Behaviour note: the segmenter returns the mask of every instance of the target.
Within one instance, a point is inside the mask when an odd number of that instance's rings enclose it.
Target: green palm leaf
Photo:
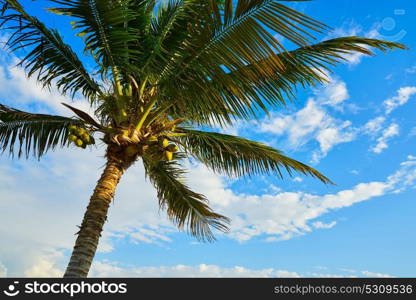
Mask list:
[[[372,48],[385,52],[389,50],[400,49],[407,49],[403,44],[390,42],[376,39],[365,38],[353,36],[341,37],[302,47],[292,51],[273,55],[265,59],[256,62],[256,66],[252,65],[248,65],[233,72],[227,75],[234,76],[245,77],[249,76],[255,83],[257,79],[263,79],[289,76],[289,79],[294,72],[299,79],[289,82],[293,85],[310,81],[310,74],[315,79],[311,81],[318,81],[322,82],[322,75],[324,70],[331,71],[330,67],[342,62],[347,61],[347,54],[360,53],[364,55],[374,55]],[[271,73],[264,76],[259,75],[256,71],[258,67],[263,67],[270,66],[270,64],[275,58],[276,55],[284,64],[284,68],[277,68],[272,70]],[[304,79],[301,78],[304,74]]]
[[[267,173],[266,174],[277,175],[283,178],[282,169],[286,170],[291,177],[295,171],[296,172],[314,177],[325,183],[332,183],[329,179],[314,169],[304,164],[286,156],[280,151],[266,145],[239,137],[235,136],[217,133],[186,129],[180,128],[177,132],[183,132],[185,135],[174,138],[184,146],[185,151],[192,155],[214,171],[220,173],[224,173],[229,176],[248,176]]]
[[[90,76],[77,56],[70,46],[64,43],[58,31],[49,29],[35,17],[31,16],[26,12],[18,1],[14,0],[0,0],[0,4],[2,8],[0,18],[0,23],[3,28],[9,31],[11,35],[6,44],[12,52],[22,49],[29,50],[29,53],[20,61],[20,65],[24,66],[29,76],[36,75],[38,81],[42,83],[44,86],[49,87],[56,81],[56,86],[65,94],[67,91],[73,95],[79,91],[90,100],[94,100],[96,96],[101,94],[99,86]]]
[[[68,138],[68,126],[73,125],[80,127],[84,126],[83,122],[75,119],[58,116],[39,114],[34,114],[10,108],[0,104],[0,148],[3,152],[7,150],[13,156],[18,144],[18,158],[25,154],[27,158],[31,154],[39,158],[48,151],[52,150],[58,146],[63,147],[68,145],[67,136]]]
[[[221,231],[227,231],[227,224],[229,219],[212,211],[207,204],[207,199],[202,195],[194,192],[187,187],[183,182],[184,171],[180,167],[175,161],[156,161],[148,157],[144,157],[143,162],[146,170],[146,174],[155,187],[157,191],[159,202],[161,208],[166,208],[168,217],[182,230],[186,226],[191,234],[200,240],[213,241],[215,239],[211,230],[211,227]]]
[[[161,73],[161,77],[168,77],[181,78],[181,74],[187,74],[196,67],[210,69],[213,65],[217,66],[221,65],[231,70],[242,67],[248,63],[253,65],[259,60],[272,55],[277,51],[284,51],[283,47],[275,36],[279,34],[295,44],[302,46],[308,45],[313,37],[308,31],[319,32],[327,28],[325,25],[279,3],[285,1],[267,0],[241,0],[233,7],[230,0],[225,1],[225,9],[222,17],[221,12],[216,0],[194,2],[193,16],[197,23],[188,25],[188,39],[182,43],[186,45],[174,52],[175,57],[166,65]],[[277,57],[272,64],[283,66]],[[258,68],[259,73],[267,70]]]
[[[97,62],[104,69],[100,70],[105,74],[109,70],[111,70],[116,80],[128,80],[124,75],[128,71],[134,69],[134,64],[137,59],[137,48],[128,47],[129,43],[138,43],[138,28],[131,27],[129,22],[134,21],[137,15],[129,4],[130,0],[109,0],[105,1],[95,0],[49,0],[62,6],[49,9],[52,12],[69,16],[78,20],[71,22],[74,29],[78,30],[78,35],[84,37],[85,46],[85,50],[91,54]]]
[[[305,87],[326,81],[325,71],[332,71],[333,67],[346,60],[346,55],[354,53],[361,53],[365,55],[374,55],[372,48],[384,51],[395,49],[406,49],[405,45],[380,40],[357,37],[342,37],[299,48],[288,52],[276,54],[230,72],[220,67],[212,66],[212,71],[204,79],[193,74],[188,75],[193,79],[171,87],[172,97],[178,99],[173,109],[189,112],[192,120],[200,124],[210,124],[214,121],[221,124],[229,124],[231,120],[223,111],[234,111],[234,118],[249,119],[256,116],[258,109],[268,112],[269,107],[284,105],[287,101],[295,98],[296,89],[300,86]],[[271,67],[276,59],[282,62],[284,66]],[[259,73],[258,68],[270,71]],[[198,119],[193,119],[192,115],[198,116]]]

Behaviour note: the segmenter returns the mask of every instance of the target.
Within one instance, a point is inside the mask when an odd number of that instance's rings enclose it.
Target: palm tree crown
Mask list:
[[[84,41],[84,53],[93,58],[95,65],[93,70],[87,69],[77,54],[63,39],[57,30],[47,28],[37,17],[28,14],[18,0],[0,0],[2,6],[1,25],[8,34],[7,47],[13,52],[23,49],[27,51],[20,63],[29,76],[33,76],[45,87],[56,86],[62,94],[81,95],[89,101],[95,112],[95,117],[65,103],[74,113],[74,118],[28,113],[0,104],[0,148],[13,154],[42,157],[48,150],[73,144],[83,148],[94,144],[98,136],[107,147],[107,171],[100,180],[88,208],[96,207],[112,198],[118,179],[111,178],[111,172],[120,177],[124,170],[137,161],[142,161],[149,179],[157,189],[160,207],[165,208],[170,219],[181,228],[188,228],[191,234],[202,240],[214,240],[211,228],[226,231],[229,219],[210,210],[206,197],[193,191],[182,181],[185,171],[180,161],[191,156],[216,172],[232,176],[247,176],[265,173],[282,176],[282,171],[297,172],[312,176],[326,183],[330,183],[329,179],[311,167],[287,157],[280,151],[266,145],[239,137],[198,129],[207,127],[232,125],[235,120],[249,120],[270,109],[280,107],[294,98],[297,86],[305,87],[325,82],[325,73],[338,63],[343,61],[346,54],[356,52],[372,55],[370,48],[385,50],[405,47],[395,43],[358,37],[343,37],[314,43],[315,35],[327,32],[329,27],[286,6],[283,0],[171,0],[167,1],[143,0],[50,0],[49,12],[69,17],[73,30]],[[86,213],[81,230],[92,232],[90,224],[103,217]],[[112,189],[107,192],[108,197],[100,196],[100,182],[104,190],[111,182]],[[295,46],[290,52],[282,45],[281,38]],[[96,228],[101,233],[103,220]]]

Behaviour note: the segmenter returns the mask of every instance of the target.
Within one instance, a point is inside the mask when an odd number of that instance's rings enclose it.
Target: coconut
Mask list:
[[[166,160],[171,161],[173,158],[173,153],[169,151],[164,151],[164,156]]]
[[[71,133],[75,133],[75,132],[77,129],[78,128],[74,125],[70,125],[68,128],[68,129]]]
[[[129,130],[127,129],[122,129],[120,130],[122,134],[122,135],[127,136],[129,135]]]
[[[151,136],[148,138],[148,142],[157,142],[158,140],[156,136]]]
[[[77,139],[75,142],[75,143],[78,147],[82,147],[84,144],[84,143],[81,139]]]
[[[85,133],[81,136],[81,139],[87,144],[89,144],[91,140],[91,136],[89,134]]]
[[[68,140],[72,142],[74,142],[78,139],[77,136],[76,136],[72,134],[68,136]]]
[[[125,152],[127,156],[132,156],[136,155],[139,151],[139,150],[136,145],[128,145],[130,146],[126,147]]]
[[[76,131],[76,135],[80,137],[87,132],[86,131],[84,128],[77,128]]]
[[[162,147],[165,148],[169,146],[169,141],[167,139],[163,139],[161,143]]]
[[[177,145],[171,144],[169,145],[167,146],[169,147],[166,147],[167,150],[171,152],[177,152],[179,149]]]

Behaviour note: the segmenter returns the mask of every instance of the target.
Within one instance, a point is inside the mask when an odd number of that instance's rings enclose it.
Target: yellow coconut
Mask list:
[[[81,136],[81,139],[87,144],[89,144],[91,141],[91,136],[89,134],[85,133]]]
[[[169,145],[167,146],[169,147],[166,147],[167,150],[171,152],[177,152],[179,149],[177,145],[171,144]]]
[[[74,142],[78,139],[77,136],[76,136],[72,134],[68,136],[68,140],[72,142]]]
[[[86,133],[86,130],[83,128],[77,128],[75,132],[77,136],[81,137],[82,135]]]
[[[77,126],[73,125],[70,125],[68,128],[68,130],[72,133],[73,133],[77,130]]]
[[[173,153],[169,151],[164,151],[164,156],[166,160],[171,161],[173,158]]]
[[[75,142],[75,143],[78,147],[82,147],[84,144],[84,143],[81,139],[77,139]]]
[[[163,139],[161,143],[162,147],[165,148],[169,146],[169,141],[167,139]]]
[[[120,130],[121,132],[124,136],[128,136],[129,134],[129,130],[127,129],[122,129]]]
[[[128,156],[132,156],[136,155],[139,151],[139,150],[136,145],[129,145],[125,150],[126,155]]]
[[[150,136],[148,139],[149,142],[157,142],[158,140],[156,136]]]

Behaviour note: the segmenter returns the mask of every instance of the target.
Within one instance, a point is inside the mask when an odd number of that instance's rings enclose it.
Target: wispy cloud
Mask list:
[[[407,72],[405,73],[414,74],[416,73],[416,65],[415,65],[411,67],[406,69],[405,71]]]
[[[312,223],[312,225],[314,228],[321,229],[329,229],[334,227],[337,223],[336,221],[333,221],[327,224],[320,221],[319,221]]]
[[[324,278],[355,277],[372,277],[385,278],[394,276],[382,273],[366,271],[360,271],[349,272],[340,270],[345,274],[334,273],[332,274],[326,273],[308,272],[304,274],[300,272],[275,269],[276,268],[258,269],[252,269],[240,266],[226,267],[215,265],[200,264],[195,266],[185,265],[163,266],[129,267],[121,266],[116,262],[103,261],[94,263],[91,272],[93,277],[153,277],[157,278],[164,277],[227,277],[242,278],[246,277],[269,278],[277,278],[281,277],[286,278],[311,277]],[[323,267],[317,267],[321,270],[326,270],[329,268]]]
[[[399,135],[400,129],[399,131],[399,126],[395,123],[393,123],[387,128],[383,131],[381,136],[377,139],[377,144],[370,149],[375,153],[380,153],[382,152],[389,147],[388,142],[390,140],[395,136]]]
[[[386,114],[389,114],[397,108],[405,104],[409,101],[412,96],[416,94],[416,87],[414,86],[406,86],[408,87],[404,87],[400,88],[397,92],[397,95],[386,100],[385,100],[383,104],[385,108],[386,112]]]
[[[356,137],[357,129],[353,127],[351,122],[347,120],[341,120],[331,116],[327,108],[334,108],[341,109],[344,103],[349,97],[347,86],[342,80],[329,77],[330,79],[329,83],[314,91],[315,97],[308,99],[305,107],[294,113],[290,114],[276,114],[262,122],[259,129],[260,132],[272,133],[276,136],[287,136],[288,148],[297,149],[310,142],[314,141],[318,143],[319,149],[314,151],[311,158],[313,163],[317,163],[323,158],[337,145],[353,141]]]
[[[90,105],[85,99],[78,97],[72,98],[61,95],[57,89],[53,87],[49,90],[41,86],[36,80],[36,75],[30,78],[27,77],[23,67],[16,66],[19,60],[15,56],[7,54],[4,50],[0,50],[0,60],[2,63],[0,66],[0,92],[2,104],[10,105],[17,108],[35,110],[39,112],[57,113],[66,116],[72,116],[72,112],[61,104],[62,102],[70,104],[93,115],[93,110]]]
[[[252,195],[243,195],[237,194],[227,188],[225,184],[217,177],[209,176],[209,172],[202,167],[196,169],[198,174],[203,175],[204,180],[192,173],[191,180],[193,186],[200,186],[200,183],[205,183],[203,190],[212,201],[213,205],[233,219],[230,236],[241,241],[245,241],[257,236],[266,236],[268,241],[276,241],[289,239],[295,236],[307,233],[318,227],[324,227],[329,224],[319,223],[318,218],[331,211],[350,206],[360,202],[392,193],[402,192],[415,183],[416,179],[416,160],[409,156],[409,160],[403,163],[398,170],[384,181],[377,181],[358,184],[350,189],[340,191],[334,194],[316,195],[300,192],[278,192],[274,194]]]
[[[368,121],[363,127],[363,132],[372,136],[379,133],[383,128],[383,125],[386,119],[386,118],[382,116],[378,116],[380,117],[377,117]]]
[[[98,178],[102,161],[95,153],[76,151],[63,151],[49,155],[44,162],[30,161],[18,164],[18,168],[13,167],[14,163],[2,159],[0,170],[0,190],[3,196],[0,205],[0,209],[9,213],[4,215],[0,221],[0,239],[9,246],[0,248],[0,256],[9,276],[21,276],[27,271],[29,275],[44,269],[51,273],[61,269],[67,260],[56,254],[57,249],[71,250],[76,229],[75,225],[79,223],[94,183],[90,178]],[[318,195],[300,192],[289,192],[279,191],[259,195],[239,194],[230,189],[226,179],[211,172],[201,165],[190,166],[189,183],[194,189],[207,195],[213,209],[232,218],[230,238],[243,242],[258,236],[262,236],[269,241],[283,240],[308,233],[316,229],[336,226],[331,222],[324,224],[318,218],[329,212],[390,193],[401,193],[416,181],[416,161],[414,156],[400,166],[398,171],[384,181],[361,183],[349,189],[332,194]],[[145,181],[142,167],[138,166],[130,170],[120,184],[100,246],[100,251],[113,251],[112,236],[117,239],[128,237],[130,241],[146,243],[170,243],[177,230],[166,220],[164,212],[160,216],[154,189]],[[57,265],[45,263],[52,257],[57,260]],[[44,182],[48,182],[48,190],[43,189]]]
[[[361,274],[367,277],[378,278],[389,278],[393,277],[392,275],[381,273],[366,271],[362,271]]]
[[[124,268],[117,265],[119,264],[108,262],[96,262],[93,266],[91,272],[93,277],[233,277],[237,278],[250,277],[300,277],[299,273],[283,270],[279,270],[271,268],[263,269],[250,269],[240,266],[231,267],[227,268],[216,265],[201,264],[196,266],[183,265],[167,266],[141,267]]]
[[[374,23],[369,30],[365,30],[362,25],[353,20],[352,21],[346,22],[341,26],[337,28],[330,32],[326,39],[342,37],[347,36],[363,36],[369,38],[376,38],[380,36],[379,30],[380,26],[380,23]],[[359,64],[366,55],[358,52],[351,53],[345,54],[344,53],[343,57],[351,67]],[[363,45],[364,48],[370,48],[367,46]]]
[[[370,147],[370,151],[377,154],[381,153],[390,146],[388,143],[394,137],[399,135],[400,131],[400,127],[397,123],[391,122],[388,126],[384,127],[389,115],[397,108],[406,104],[410,100],[412,96],[416,94],[416,87],[410,86],[406,86],[408,87],[403,87],[397,90],[397,94],[394,96],[385,100],[382,105],[384,110],[383,114],[375,118],[370,120],[364,125],[362,129],[363,133],[370,135],[374,139],[376,140],[376,144]]]

